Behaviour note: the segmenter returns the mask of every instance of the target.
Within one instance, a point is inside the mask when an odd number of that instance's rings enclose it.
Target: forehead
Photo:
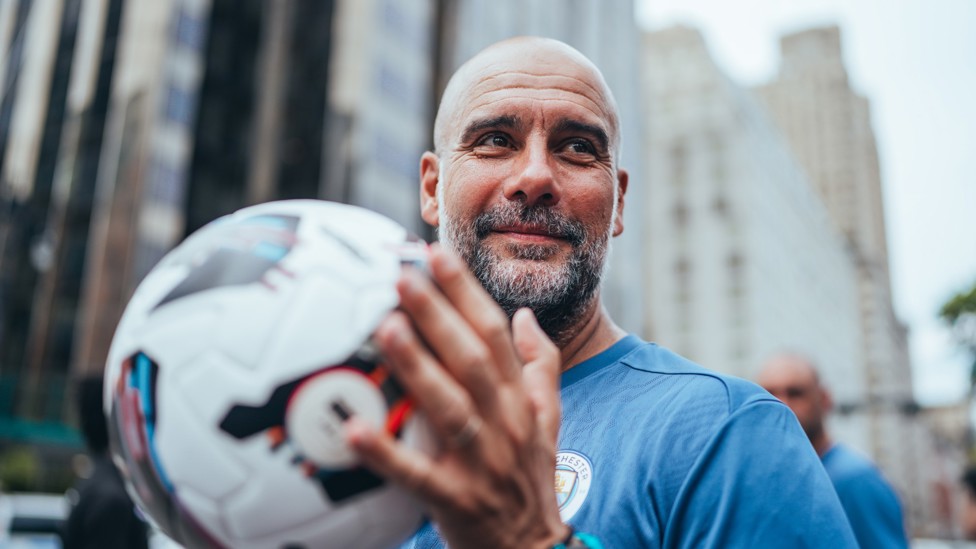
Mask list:
[[[471,120],[489,116],[512,115],[532,121],[537,117],[576,118],[605,128],[608,134],[615,135],[617,129],[613,104],[605,85],[594,68],[584,65],[569,57],[548,52],[544,54],[514,56],[510,50],[504,55],[495,56],[469,69],[464,86],[456,96],[448,131],[457,134]]]
[[[809,369],[797,364],[787,361],[775,362],[767,366],[760,374],[758,380],[759,384],[767,388],[804,387],[815,385],[816,381],[813,374]]]

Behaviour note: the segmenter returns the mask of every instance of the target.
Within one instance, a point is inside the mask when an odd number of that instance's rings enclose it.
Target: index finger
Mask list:
[[[476,278],[457,256],[438,245],[432,245],[431,250],[431,275],[445,296],[480,337],[485,341],[496,360],[497,370],[501,378],[506,381],[513,381],[521,376],[521,362],[514,347],[509,319]]]

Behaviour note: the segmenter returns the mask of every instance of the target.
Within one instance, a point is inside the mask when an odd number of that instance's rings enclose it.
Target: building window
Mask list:
[[[687,182],[687,148],[683,139],[677,137],[672,144],[670,152],[671,160],[671,176],[672,184],[678,186],[684,186]]]
[[[410,79],[404,77],[400,70],[381,61],[377,76],[379,89],[384,97],[388,98],[399,108],[408,109],[414,112],[423,112],[427,107],[425,103],[426,99],[417,87],[413,85]]]
[[[687,338],[692,333],[691,311],[692,307],[691,282],[691,264],[687,257],[679,256],[674,264],[674,279],[675,295],[674,293],[675,307],[674,311],[675,316],[674,321],[680,334]]]
[[[149,193],[150,200],[155,203],[179,208],[183,207],[184,189],[184,174],[182,170],[158,158],[154,161],[151,175]]]
[[[676,261],[674,266],[675,274],[675,285],[677,289],[675,297],[678,302],[682,304],[689,303],[691,296],[691,268],[690,261],[684,257],[679,257]]]
[[[729,285],[730,293],[734,296],[738,296],[742,294],[743,290],[743,257],[737,252],[731,252],[726,258],[727,278]]]
[[[727,200],[724,195],[718,193],[713,199],[712,204],[712,208],[715,213],[720,216],[725,217],[727,216],[729,207]]]
[[[406,178],[410,181],[414,181],[418,173],[418,164],[419,152],[406,149],[383,133],[377,133],[374,142],[375,159],[383,167]]]
[[[710,168],[712,178],[717,185],[724,183],[727,177],[726,156],[726,143],[718,133],[709,133],[708,140],[710,151]]]
[[[202,20],[189,14],[184,7],[180,7],[176,16],[173,31],[177,43],[194,51],[202,51],[204,46],[206,28]]]
[[[674,265],[675,273],[679,280],[685,280],[689,277],[691,268],[690,262],[687,258],[682,256],[676,260]]]
[[[189,128],[192,122],[193,112],[195,105],[195,94],[176,86],[170,85],[167,91],[165,113],[166,119]]]
[[[423,26],[421,14],[415,12],[405,12],[399,0],[387,0],[384,4],[382,10],[383,27],[398,36],[397,43],[403,46],[409,46],[417,52],[427,52],[430,47],[430,35]]]
[[[682,229],[687,226],[689,218],[689,208],[683,201],[679,200],[675,202],[675,203],[672,209],[672,214],[673,222],[675,226]]]

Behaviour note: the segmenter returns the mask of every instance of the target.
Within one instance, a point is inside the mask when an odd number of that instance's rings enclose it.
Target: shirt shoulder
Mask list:
[[[756,408],[749,413],[771,413],[793,418],[788,408],[759,386],[747,380],[709,370],[656,344],[643,342],[634,336],[629,336],[608,351],[569,370],[574,377],[569,384],[564,373],[562,390],[564,434],[575,440],[577,431],[582,430],[586,439],[596,438],[610,447],[615,447],[612,437],[624,435],[618,429],[643,434],[641,445],[653,455],[659,442],[663,448],[670,447],[677,438],[685,444],[686,456],[692,458],[695,448],[701,448],[710,437],[718,433],[734,415]],[[735,429],[749,428],[748,422],[735,422]],[[678,466],[680,460],[669,459],[669,466]]]
[[[841,444],[836,444],[821,457],[825,468],[830,476],[835,481],[861,477],[865,475],[873,475],[880,474],[875,465],[865,456],[853,449]]]
[[[674,382],[680,385],[689,399],[704,397],[723,399],[727,402],[729,413],[750,404],[761,402],[781,404],[778,400],[756,384],[746,379],[717,372],[704,367],[665,348],[652,343],[644,343],[620,359],[621,364],[637,372],[644,372],[655,376],[670,377],[684,380]]]
[[[822,461],[860,543],[863,547],[907,547],[908,543],[905,532],[904,521],[900,500],[894,490],[877,467],[866,457],[854,450],[838,443],[822,456]]]

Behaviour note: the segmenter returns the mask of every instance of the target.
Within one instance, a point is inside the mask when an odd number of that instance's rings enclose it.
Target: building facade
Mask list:
[[[0,376],[4,394],[2,416],[4,438],[76,440],[61,428],[66,410],[75,321],[78,312],[97,168],[99,159],[122,8],[121,0],[100,1],[98,8],[103,17],[91,18],[91,1],[52,1],[4,3],[0,28],[6,29],[2,48],[4,80],[0,102],[0,211],[0,361]]]
[[[777,351],[791,350],[808,356],[822,367],[823,380],[835,389],[835,398],[843,410],[867,398],[867,378],[861,363],[862,348],[858,323],[856,274],[844,238],[833,226],[825,208],[802,169],[755,97],[728,79],[715,64],[700,33],[690,28],[676,27],[644,35],[644,87],[648,104],[646,153],[650,167],[647,200],[641,207],[647,222],[644,257],[649,273],[649,290],[644,312],[653,339],[710,368],[745,378],[753,378],[764,360]],[[862,414],[838,414],[831,420],[837,437],[863,448],[870,437]]]
[[[569,0],[548,0],[493,2],[430,0],[13,0],[0,3],[0,376],[0,441],[9,433],[38,433],[46,422],[72,441],[70,383],[74,377],[102,371],[117,321],[137,284],[168,250],[205,223],[247,205],[275,199],[315,197],[361,205],[388,215],[429,240],[435,235],[418,217],[419,153],[431,147],[432,122],[443,84],[459,63],[493,41],[517,34],[554,35],[578,47],[602,68],[623,112],[623,157],[633,182],[626,200],[637,202],[642,190],[640,99],[635,80],[637,35],[631,0]],[[632,306],[643,289],[638,258],[640,217],[630,213],[623,238],[616,239],[606,302],[624,327],[640,333],[640,310]]]
[[[925,460],[926,437],[916,416],[906,328],[896,316],[892,304],[882,188],[877,148],[871,121],[869,101],[852,89],[843,61],[841,35],[838,27],[832,26],[807,30],[782,37],[780,45],[782,59],[778,77],[757,91],[825,204],[830,217],[848,241],[856,270],[863,367],[867,375],[868,393],[860,407],[871,423],[870,453],[893,480],[914,515],[913,524],[924,524],[928,519],[921,513],[931,507],[930,494],[919,473]]]
[[[323,197],[363,206],[391,217],[419,235],[429,239],[430,233],[419,217],[419,157],[430,147],[435,105],[434,79],[438,69],[439,27],[443,14],[438,2],[430,0],[343,0],[337,6],[336,46],[332,64],[329,97],[328,148],[323,154],[331,159],[324,175],[322,189]]]
[[[0,212],[0,401],[0,441],[41,432],[46,421],[71,438],[71,378],[101,371],[116,324],[136,285],[166,252],[203,224],[246,205],[276,199],[320,197],[374,207],[414,228],[420,223],[416,205],[417,159],[429,140],[432,54],[428,51],[432,20],[428,2],[285,0],[277,2],[222,0],[43,0],[0,3]],[[354,110],[341,100],[353,79],[359,94]],[[347,43],[357,28],[362,43]]]

